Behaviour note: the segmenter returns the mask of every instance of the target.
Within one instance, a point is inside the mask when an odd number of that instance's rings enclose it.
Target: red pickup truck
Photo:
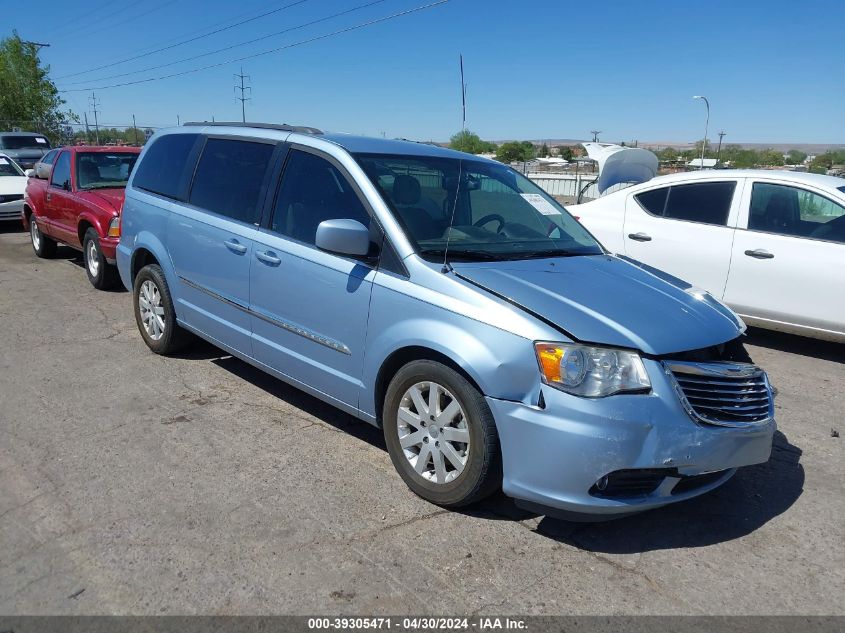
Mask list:
[[[35,172],[47,178],[29,177],[25,191],[22,218],[24,226],[30,233],[33,249],[38,257],[53,258],[58,242],[82,251],[86,273],[94,288],[103,289],[115,284],[118,278],[115,262],[115,252],[120,236],[120,212],[124,199],[126,183],[140,152],[140,148],[79,146],[55,150],[43,158],[43,162],[50,161],[50,169]]]

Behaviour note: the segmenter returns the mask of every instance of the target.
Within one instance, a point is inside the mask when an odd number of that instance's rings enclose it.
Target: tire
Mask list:
[[[55,257],[57,249],[57,242],[43,234],[38,227],[36,222],[35,215],[33,214],[29,218],[30,228],[30,236],[33,249],[37,257],[47,259]]]
[[[410,489],[419,496],[435,504],[448,508],[462,507],[478,501],[494,492],[501,486],[502,470],[499,440],[492,414],[482,394],[459,373],[440,363],[428,360],[410,362],[399,370],[388,386],[383,409],[383,428],[388,451],[394,466]],[[428,401],[433,384],[437,390],[436,413],[433,419],[429,413]],[[454,458],[465,460],[460,470]],[[419,456],[430,450],[422,464]],[[459,412],[455,412],[453,402],[457,403]],[[404,449],[400,437],[406,438]],[[435,416],[446,414],[442,420]],[[468,437],[468,443],[459,441]]]
[[[83,244],[83,257],[86,273],[89,281],[96,289],[103,290],[114,286],[117,280],[118,276],[116,267],[108,263],[100,247],[99,237],[97,233],[93,228],[89,228],[84,235]]]
[[[143,267],[136,276],[133,287],[133,309],[137,326],[147,346],[156,354],[166,355],[175,353],[185,348],[192,341],[192,335],[177,324],[173,302],[168,286],[161,268],[154,263]]]

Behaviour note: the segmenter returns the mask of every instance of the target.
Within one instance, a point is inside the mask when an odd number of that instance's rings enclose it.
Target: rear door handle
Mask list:
[[[277,266],[281,263],[281,259],[275,255],[272,251],[267,251],[263,252],[257,251],[256,254],[256,258],[265,263],[273,266]]]
[[[744,254],[747,256],[753,257],[759,259],[770,259],[774,258],[774,254],[771,253],[764,249],[756,249],[754,250],[746,250]]]
[[[45,198],[46,196],[46,200],[49,201],[51,200],[51,193],[47,192]]]
[[[632,233],[628,235],[629,239],[637,241],[644,242],[651,241],[652,237],[647,234],[642,232]]]
[[[231,239],[223,242],[226,247],[230,250],[238,254],[245,254],[247,250],[247,246],[240,244],[236,239]]]

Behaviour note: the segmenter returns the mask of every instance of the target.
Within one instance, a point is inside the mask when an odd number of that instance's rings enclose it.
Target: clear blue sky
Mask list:
[[[458,53],[464,54],[468,96],[467,127],[488,139],[588,138],[589,129],[602,129],[601,140],[692,141],[702,137],[705,105],[690,96],[705,94],[711,101],[710,138],[724,128],[727,142],[845,143],[845,75],[842,55],[845,38],[845,6],[841,0],[743,0],[694,2],[678,1],[450,0],[446,4],[347,33],[242,62],[253,89],[247,120],[308,124],[329,130],[443,141],[461,127]],[[392,0],[259,42],[164,68],[106,80],[100,78],[168,63],[283,30],[363,4],[369,0],[309,0],[236,28],[132,61],[72,77],[62,77],[143,53],[290,4],[296,0],[86,0],[39,3],[4,1],[2,37],[16,28],[23,38],[52,44],[41,52],[60,88],[103,86],[179,72],[290,44],[435,1],[431,0]],[[126,124],[134,112],[140,125],[169,125],[181,120],[240,119],[240,105],[233,96],[233,76],[240,62],[170,79],[97,91],[101,122]],[[88,93],[64,93],[69,107],[81,115],[88,107]]]

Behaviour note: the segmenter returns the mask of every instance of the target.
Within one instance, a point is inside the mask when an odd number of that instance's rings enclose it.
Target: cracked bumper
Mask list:
[[[546,508],[564,515],[593,515],[597,519],[614,517],[658,507],[697,496],[717,487],[729,479],[738,467],[765,462],[769,458],[775,425],[774,421],[750,428],[717,427],[700,425],[689,418],[657,363],[645,360],[652,382],[652,393],[645,395],[619,395],[597,399],[584,399],[544,386],[545,408],[487,397],[496,422],[503,455],[503,492],[526,505]],[[672,495],[671,486],[662,485],[650,494],[621,499],[602,498],[591,495],[588,490],[603,476],[618,470],[676,468],[680,476],[726,471],[724,476],[692,490]]]

